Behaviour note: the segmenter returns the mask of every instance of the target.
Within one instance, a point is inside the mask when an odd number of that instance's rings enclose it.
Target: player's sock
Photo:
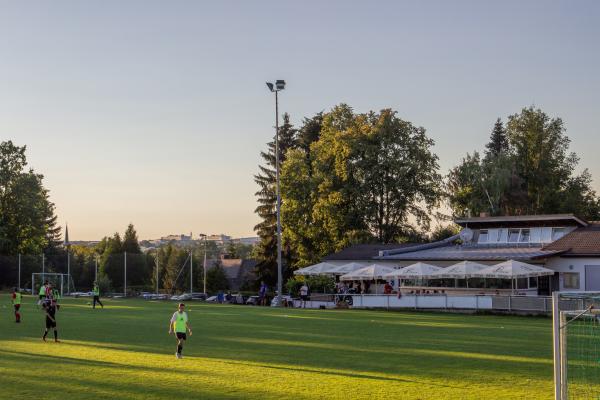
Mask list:
[[[57,330],[54,330],[54,335],[55,341],[58,341],[58,334]]]
[[[182,353],[182,346],[180,343],[177,347],[177,353],[180,354]]]
[[[44,333],[43,338],[44,341],[46,341],[46,338],[48,333],[47,329]]]

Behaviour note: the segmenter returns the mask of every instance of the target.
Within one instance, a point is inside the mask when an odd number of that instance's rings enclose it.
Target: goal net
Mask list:
[[[47,281],[52,284],[52,287],[59,291],[60,296],[63,297],[65,292],[68,291],[68,287],[70,279],[68,274],[56,273],[32,273],[32,296],[33,294],[36,298],[42,285]]]
[[[553,297],[554,365],[555,393],[555,400],[577,400],[600,399],[600,292],[554,292]]]

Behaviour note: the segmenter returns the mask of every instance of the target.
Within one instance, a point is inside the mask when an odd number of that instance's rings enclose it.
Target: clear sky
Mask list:
[[[260,161],[259,152],[273,135],[274,101],[263,82],[283,78],[289,84],[281,96],[281,110],[289,112],[294,122],[345,101],[359,112],[391,107],[403,118],[426,128],[433,139],[443,174],[467,152],[483,148],[495,119],[515,113],[531,104],[564,119],[573,148],[594,177],[594,187],[600,190],[600,128],[597,120],[600,105],[600,2],[596,1],[223,1],[0,1],[0,139],[27,145],[30,165],[44,175],[61,224],[68,222],[71,240],[93,240],[135,224],[141,238],[152,238],[171,233],[227,233],[237,236],[253,235],[256,186],[252,178]]]

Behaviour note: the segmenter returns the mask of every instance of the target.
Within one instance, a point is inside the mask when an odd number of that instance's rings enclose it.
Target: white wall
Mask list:
[[[492,296],[422,296],[404,295],[400,298],[393,296],[353,296],[353,308],[370,307],[374,308],[377,307],[384,308],[388,307],[393,308],[426,308],[443,309],[447,308],[470,309],[492,309]]]
[[[559,278],[560,284],[560,290],[574,291],[579,290],[584,291],[586,287],[585,265],[596,265],[600,267],[600,258],[571,258],[553,257],[548,260],[545,266],[560,273],[571,272],[578,272],[580,275],[580,285],[579,289],[570,289],[564,288],[564,284],[562,274]]]

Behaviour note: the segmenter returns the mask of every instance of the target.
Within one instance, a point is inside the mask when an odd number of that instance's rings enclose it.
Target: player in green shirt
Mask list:
[[[38,306],[42,304],[42,303],[46,298],[46,292],[48,285],[48,281],[45,281],[43,285],[40,287],[39,292],[39,299],[37,304]]]
[[[57,310],[61,309],[60,308],[59,302],[61,298],[60,293],[57,288],[52,288],[51,292],[52,294],[52,299],[55,303]]]
[[[12,301],[14,308],[14,312],[16,320],[16,324],[21,322],[20,307],[22,299],[22,296],[18,288],[15,287],[12,294]]]
[[[173,314],[169,324],[169,334],[175,332],[177,340],[177,351],[174,355],[179,359],[183,358],[182,357],[183,342],[187,339],[186,334],[188,330],[191,337],[192,331],[189,322],[187,314],[184,310],[185,306],[183,303],[179,303],[178,310]]]
[[[103,305],[101,301],[100,300],[100,291],[99,286],[96,281],[95,283],[94,281],[93,292],[93,307],[95,310],[96,304],[96,303],[100,304],[102,307],[103,309]]]

